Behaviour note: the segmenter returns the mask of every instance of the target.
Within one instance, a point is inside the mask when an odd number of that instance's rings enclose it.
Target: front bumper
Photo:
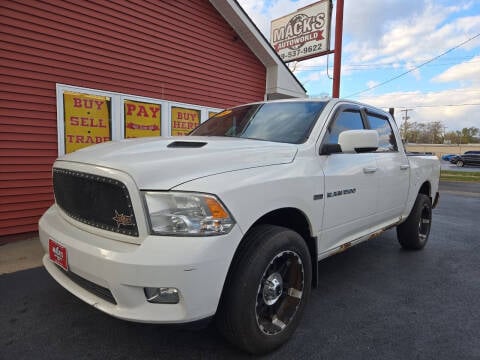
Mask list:
[[[235,226],[228,235],[205,237],[175,237],[147,235],[140,244],[133,244],[107,238],[95,234],[95,229],[89,232],[73,225],[62,217],[54,204],[41,218],[39,224],[40,241],[46,253],[43,260],[46,269],[56,281],[79,298],[102,311],[118,318],[139,322],[158,323],[178,323],[191,322],[206,318],[215,314],[231,259],[242,237],[239,227]],[[48,249],[49,238],[55,241],[67,249],[69,271],[89,282],[109,290],[115,300],[116,304],[110,302],[81,286],[49,260]],[[176,304],[155,304],[147,302],[144,291],[144,287],[176,287],[180,292],[180,301]]]

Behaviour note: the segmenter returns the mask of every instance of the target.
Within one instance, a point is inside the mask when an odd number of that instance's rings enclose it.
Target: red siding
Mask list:
[[[238,37],[233,30],[206,0],[182,0],[160,1],[153,0],[71,1],[20,1],[2,0],[0,6],[0,236],[35,231],[39,217],[53,201],[50,170],[57,153],[57,135],[55,87],[57,83],[221,108],[245,102],[262,100],[265,92],[266,71],[264,66]]]

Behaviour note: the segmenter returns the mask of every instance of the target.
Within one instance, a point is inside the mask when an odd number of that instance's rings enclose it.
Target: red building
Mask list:
[[[273,98],[305,97],[305,90],[276,54],[235,0],[172,0],[162,1],[136,0],[46,1],[2,0],[0,4],[0,84],[0,237],[37,231],[38,218],[53,202],[51,167],[57,156],[97,142],[135,136],[158,135],[181,135],[216,111],[237,104]]]

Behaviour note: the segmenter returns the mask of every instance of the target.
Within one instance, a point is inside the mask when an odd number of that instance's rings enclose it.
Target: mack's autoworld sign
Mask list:
[[[329,51],[330,37],[331,12],[332,4],[332,0],[324,0],[300,9],[293,13],[272,21],[271,26],[271,43],[276,51],[285,62],[296,61],[321,55]]]

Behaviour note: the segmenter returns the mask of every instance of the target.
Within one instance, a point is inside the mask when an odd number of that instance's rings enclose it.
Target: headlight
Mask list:
[[[158,192],[148,191],[143,193],[148,211],[152,233],[159,235],[177,235],[198,236],[219,235],[228,233],[234,225],[234,221],[231,216],[225,208],[215,196],[195,193],[169,192]]]

